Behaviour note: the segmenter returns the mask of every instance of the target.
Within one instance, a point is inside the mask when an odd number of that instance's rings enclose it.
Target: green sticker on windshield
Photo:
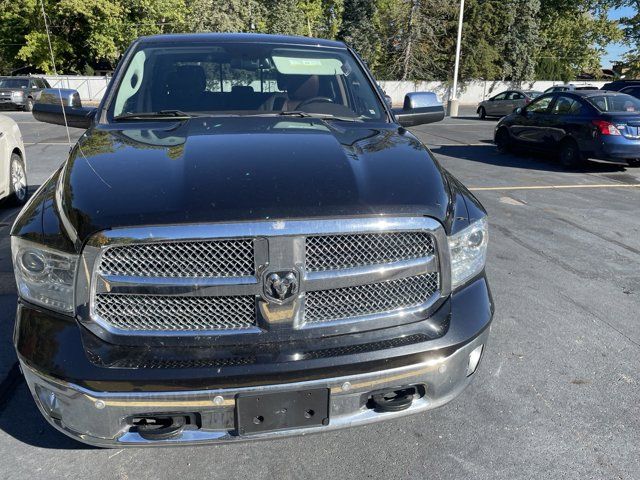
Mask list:
[[[279,54],[273,54],[272,59],[278,72],[282,74],[311,75],[343,75],[343,63],[338,59],[334,57],[323,57],[325,58],[313,57],[287,56]]]

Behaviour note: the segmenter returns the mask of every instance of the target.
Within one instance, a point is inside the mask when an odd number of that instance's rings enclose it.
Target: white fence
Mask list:
[[[524,82],[520,84],[515,84],[510,82],[492,81],[471,81],[460,85],[458,89],[458,99],[461,104],[475,104],[504,90],[517,88],[522,89],[543,91],[552,86],[562,84],[562,82],[556,81],[546,81]],[[380,81],[379,84],[388,95],[392,98],[394,105],[401,105],[404,99],[404,95],[409,92],[422,91],[434,91],[442,101],[446,102],[450,95],[450,85],[444,82],[428,82],[424,81],[420,82],[404,81]],[[577,86],[587,85],[594,86],[598,88],[602,87],[606,82],[600,81],[575,81],[571,83]]]
[[[537,90],[543,91],[551,86],[563,83],[556,81],[546,81],[524,82],[518,85],[509,82],[493,81],[471,81],[460,85],[458,96],[461,104],[475,104],[506,89],[517,88]],[[52,87],[71,88],[79,91],[82,101],[89,102],[100,102],[111,77],[89,76],[45,76]],[[379,81],[380,85],[393,100],[394,105],[402,105],[405,93],[417,91],[434,91],[441,100],[445,101],[449,98],[450,86],[447,82],[440,82],[384,81]],[[598,81],[587,82],[583,81],[574,81],[574,85],[591,85],[599,88],[606,82]]]
[[[43,76],[52,87],[67,88],[74,89],[78,91],[83,102],[99,102],[104,94],[111,77],[95,76],[74,76],[60,75],[58,76]]]

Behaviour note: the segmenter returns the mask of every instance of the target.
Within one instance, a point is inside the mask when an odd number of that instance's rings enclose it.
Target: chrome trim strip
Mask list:
[[[437,260],[434,254],[428,257],[401,261],[385,264],[373,265],[340,270],[333,270],[314,272],[307,272],[304,278],[304,291],[311,291],[333,289],[361,285],[367,283],[374,283],[408,277],[437,271]]]
[[[247,333],[259,334],[261,341],[281,341],[357,332],[394,326],[424,319],[439,307],[451,293],[449,249],[444,227],[436,220],[429,217],[392,217],[378,216],[332,219],[259,221],[255,222],[155,226],[130,228],[118,228],[97,233],[88,240],[80,259],[75,292],[76,312],[78,320],[95,334],[112,343],[136,344],[141,335],[153,343],[153,336],[163,343],[173,340],[178,343],[191,337],[197,343],[197,337],[212,336],[219,337],[222,343],[255,342],[255,335],[239,335]],[[141,331],[121,330],[94,315],[91,300],[97,293],[106,292],[119,293],[154,294],[182,296],[233,295],[257,295],[257,328],[248,330],[174,331]],[[103,249],[121,245],[175,241],[189,241],[254,238],[255,277],[218,278],[145,278],[143,283],[136,277],[101,276],[97,270]],[[310,291],[379,282],[434,271],[439,271],[440,288],[425,305],[403,310],[310,325],[304,324],[304,297],[306,291]],[[306,236],[396,232],[427,231],[435,240],[436,254],[426,259],[411,260],[349,269],[318,272],[304,272]],[[278,306],[265,302],[261,297],[262,279],[265,272],[296,269],[301,272],[300,296],[288,305]]]
[[[180,296],[225,296],[248,295],[260,295],[260,286],[255,276],[206,278],[194,277],[167,278],[109,275],[97,274],[96,279],[96,286],[95,293],[130,294]]]

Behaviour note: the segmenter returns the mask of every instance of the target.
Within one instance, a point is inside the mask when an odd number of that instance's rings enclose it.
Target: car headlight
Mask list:
[[[488,240],[488,225],[485,217],[475,222],[466,228],[454,235],[448,237],[451,265],[451,278],[452,290],[462,285],[468,280],[481,272],[485,265]]]
[[[11,96],[12,100],[22,100],[24,96],[24,92],[22,91],[13,91],[12,93],[11,91]]]
[[[17,286],[19,295],[26,300],[65,314],[71,314],[74,310],[74,290],[76,269],[78,262],[78,256],[66,253],[14,236],[11,240],[12,255]]]

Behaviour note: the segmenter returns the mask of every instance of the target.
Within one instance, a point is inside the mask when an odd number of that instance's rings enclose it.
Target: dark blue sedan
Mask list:
[[[525,107],[519,108],[499,122],[496,126],[494,140],[499,151],[505,152],[517,147],[557,153],[564,167],[574,167],[589,158],[632,166],[640,166],[640,100],[624,93],[598,90],[586,90],[584,91],[558,92],[542,95]]]

